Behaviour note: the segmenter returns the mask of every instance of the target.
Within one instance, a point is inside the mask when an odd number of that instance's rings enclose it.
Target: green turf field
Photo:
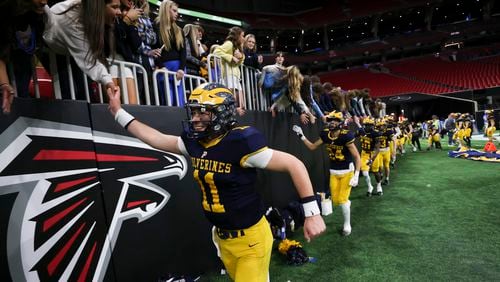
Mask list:
[[[443,151],[408,152],[403,156],[399,156],[388,186],[384,186],[384,195],[366,198],[366,182],[360,177],[359,186],[353,189],[351,196],[352,206],[352,235],[344,238],[339,233],[342,226],[342,214],[339,208],[334,209],[334,213],[325,217],[327,232],[312,242],[303,244],[308,255],[316,258],[317,262],[299,266],[288,266],[283,256],[274,249],[270,269],[270,281],[455,281],[500,281],[500,164],[448,158],[446,144]],[[202,276],[200,281],[230,281],[227,277],[211,274]],[[291,238],[304,242],[301,228]],[[473,146],[481,149],[485,142],[475,141]],[[421,145],[426,146],[425,140]]]

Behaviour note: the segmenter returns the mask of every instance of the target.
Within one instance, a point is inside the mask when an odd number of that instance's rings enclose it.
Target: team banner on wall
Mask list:
[[[2,117],[0,124],[0,206],[3,214],[0,221],[2,260],[0,272],[4,281],[71,280],[90,280],[98,270],[95,261],[110,250],[106,245],[107,228],[102,207],[103,203],[88,111],[87,103],[62,101],[50,102],[16,99],[13,113]],[[100,269],[106,270],[107,264]]]
[[[14,106],[14,112],[0,120],[0,244],[1,258],[0,273],[2,281],[71,280],[112,280],[127,281],[152,280],[171,272],[198,273],[214,268],[216,255],[211,243],[210,226],[204,218],[199,205],[199,191],[191,180],[182,182],[188,171],[187,161],[184,157],[154,150],[136,139],[126,136],[125,130],[114,127],[114,121],[108,112],[98,111],[90,120],[88,103],[69,101],[45,101],[16,99]],[[179,249],[178,240],[190,242],[184,249]],[[109,124],[109,128],[103,127],[93,128],[92,124]],[[110,128],[120,131],[121,135],[110,132]],[[196,256],[187,263],[189,255]]]

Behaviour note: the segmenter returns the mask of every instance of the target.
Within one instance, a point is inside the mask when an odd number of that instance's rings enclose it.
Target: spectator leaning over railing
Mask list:
[[[320,107],[323,111],[324,115],[329,113],[335,109],[334,106],[333,101],[331,98],[331,93],[333,89],[333,85],[329,82],[325,82],[323,85],[319,82],[317,82],[313,84],[313,90],[317,93],[318,93],[320,100]]]
[[[283,65],[284,60],[285,60],[284,56],[282,52],[277,52],[275,59],[275,64],[267,65],[262,68],[262,73],[259,79],[258,85],[262,88],[263,93],[268,97],[268,103],[272,105],[272,101],[276,98],[273,98],[273,94],[279,91],[284,83],[281,80],[286,69]]]
[[[376,100],[377,108],[379,109],[378,113],[378,117],[382,117],[386,115],[386,103],[385,103],[379,98],[377,99]]]
[[[214,54],[222,59],[223,63],[222,70],[223,83],[235,94],[238,115],[241,115],[245,113],[245,103],[242,86],[240,82],[241,78],[240,66],[243,64],[245,57],[243,52],[244,32],[240,27],[231,27],[229,31],[224,43],[214,50]]]
[[[175,79],[169,78],[170,94],[172,105],[179,106],[184,106],[185,100],[182,84],[180,83],[184,75],[186,64],[186,52],[183,33],[181,28],[177,25],[176,21],[178,17],[178,4],[170,0],[166,0],[161,3],[159,10],[159,14],[156,20],[157,27],[159,31],[160,39],[155,47],[159,47],[161,50],[161,56],[157,59],[156,63],[158,67],[163,67],[170,71],[176,72]],[[159,78],[160,101],[161,105],[166,105],[166,93],[164,93],[163,82],[163,78],[161,75]],[[176,94],[175,87],[177,87],[177,97]]]
[[[358,99],[357,94],[358,90],[357,89],[347,90],[347,95],[344,96],[347,109],[351,116],[356,116],[361,117],[362,115],[359,109]]]
[[[321,118],[326,123],[326,119],[321,109],[316,101],[314,97],[314,93],[313,88],[311,82],[310,76],[304,74],[302,84],[300,90],[301,97],[302,99],[305,103],[308,108],[312,110],[317,118]]]
[[[332,100],[334,107],[335,110],[343,112],[345,114],[347,113],[347,109],[345,96],[347,92],[347,91],[342,90],[341,87],[334,87],[330,93],[330,97]]]
[[[45,41],[51,50],[59,54],[67,55],[71,55],[82,70],[86,74],[93,80],[103,84],[107,91],[115,92],[116,87],[108,70],[108,65],[107,57],[111,54],[113,58],[114,50],[111,38],[112,38],[115,18],[121,14],[119,0],[69,0],[55,4],[52,8],[45,7],[45,11],[48,16],[48,21],[43,36]]]
[[[365,88],[360,90],[361,96],[363,98],[362,105],[359,106],[362,106],[364,109],[365,115],[368,116],[373,116],[370,107],[371,109],[372,100],[370,96],[370,90],[367,88]]]
[[[259,70],[262,70],[263,58],[263,56],[257,53],[257,50],[256,45],[257,47],[255,35],[251,34],[247,34],[245,37],[244,48],[243,48],[245,56],[244,65],[252,67]]]
[[[272,100],[275,102],[271,105],[270,110],[275,117],[275,112],[286,109],[290,104],[299,113],[301,118],[301,122],[304,124],[310,123],[314,124],[316,119],[301,97],[301,93],[300,93],[303,80],[303,77],[298,67],[293,65],[294,66],[287,67],[284,76],[280,80],[284,81],[287,83],[276,93],[272,95],[276,98]]]

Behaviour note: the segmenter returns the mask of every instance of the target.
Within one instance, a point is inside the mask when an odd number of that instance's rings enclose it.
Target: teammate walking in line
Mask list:
[[[358,127],[357,135],[359,136],[361,145],[361,172],[364,177],[367,184],[367,191],[366,195],[371,198],[374,187],[372,185],[369,173],[371,170],[375,177],[377,184],[377,191],[382,191],[381,183],[382,181],[382,176],[380,173],[380,167],[379,162],[380,158],[378,158],[380,145],[379,138],[379,132],[374,129],[375,122],[373,118],[367,117],[363,119],[363,125],[360,124],[358,117],[354,117],[354,121]]]
[[[351,188],[358,185],[359,175],[361,163],[359,154],[354,142],[355,138],[353,134],[347,130],[341,129],[344,122],[344,118],[341,112],[333,111],[326,117],[328,124],[328,128],[324,129],[320,134],[320,138],[313,143],[308,140],[304,135],[302,129],[296,125],[293,126],[293,130],[310,150],[314,150],[324,143],[330,162],[330,188],[333,204],[337,206],[340,205],[342,209],[344,219],[343,232],[344,237],[350,235],[352,229],[350,222],[350,207],[351,203],[349,199]]]
[[[395,139],[393,130],[387,128],[387,124],[385,120],[381,119],[376,122],[376,127],[380,134],[379,141],[380,139],[380,151],[379,156],[381,160],[381,165],[384,171],[384,177],[381,185],[389,185],[390,169],[390,163],[392,158],[391,153],[391,141],[393,145],[396,143],[394,139]],[[382,195],[383,194],[382,190],[378,190],[377,186],[377,195]]]

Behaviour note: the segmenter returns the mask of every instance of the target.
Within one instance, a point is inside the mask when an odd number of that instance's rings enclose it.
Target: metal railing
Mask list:
[[[122,98],[123,103],[128,104],[129,102],[127,92],[128,94],[125,72],[125,68],[128,67],[132,71],[137,102],[140,104],[139,90],[138,79],[138,70],[141,75],[142,79],[144,95],[146,105],[151,105],[149,87],[148,75],[145,69],[142,65],[134,63],[127,62],[123,61],[115,60],[111,62],[110,60],[111,64],[118,66],[118,75],[120,82]]]
[[[139,104],[154,105],[161,105],[160,95],[164,95],[165,99],[164,104],[168,106],[182,106],[176,101],[186,101],[190,94],[198,85],[208,82],[204,77],[185,74],[183,79],[177,82],[175,78],[176,72],[164,69],[158,69],[153,72],[152,79],[148,79],[148,74],[142,65],[114,59],[108,62],[118,68],[118,79],[121,91],[122,100],[123,104],[129,104],[126,67],[132,72],[136,98]],[[240,81],[244,96],[245,108],[249,110],[260,110],[265,111],[270,107],[269,102],[258,85],[260,70],[243,65],[239,67],[240,73]],[[63,62],[67,70],[69,95],[64,95],[73,100],[77,100],[77,87],[83,92],[81,99],[91,102],[104,103],[105,99],[102,85],[93,81],[86,75],[78,70],[81,76],[82,85],[78,86],[74,79],[80,79],[74,76],[75,71],[69,56],[65,56]],[[227,86],[228,77],[232,76],[232,68],[219,57],[211,54],[208,58],[208,77],[210,82],[217,82]],[[55,99],[62,99],[60,74],[57,65],[55,53],[50,53],[49,58],[53,90]],[[50,83],[50,81],[39,81],[34,67],[33,76],[33,84],[36,98],[40,98],[40,83]],[[13,72],[9,72],[13,82]],[[140,80],[143,85],[138,85]],[[149,88],[152,81],[153,87]],[[173,87],[172,83],[179,87]],[[152,96],[149,91],[153,91]]]
[[[165,105],[170,106],[183,106],[184,102],[187,101],[188,93],[190,93],[199,85],[207,82],[203,77],[186,74],[184,74],[183,79],[179,80],[176,79],[176,72],[162,68],[154,71],[153,74],[153,87],[154,91],[155,105],[160,105],[162,101],[160,99],[160,95],[164,95],[165,100],[164,101]],[[175,91],[172,96],[172,90]]]
[[[107,59],[110,63],[118,68],[118,78],[121,91],[122,102],[125,104],[129,104],[128,88],[126,80],[126,67],[132,72],[136,98],[139,104],[140,102],[139,79],[141,79],[144,87],[142,88],[146,105],[151,105],[150,100],[149,83],[146,70],[142,65],[134,63],[118,60],[113,60]],[[55,54],[51,53],[49,55],[51,72],[55,98],[58,99],[62,99],[61,87],[60,83],[59,72],[56,61]],[[68,72],[68,83],[71,99],[76,100],[75,82],[74,78],[72,65],[70,61],[70,56],[65,56],[65,62]],[[91,99],[89,77],[82,72],[81,72],[85,97],[88,103],[92,102]],[[103,90],[102,85],[96,82],[93,82],[99,98],[100,103],[104,103]]]

